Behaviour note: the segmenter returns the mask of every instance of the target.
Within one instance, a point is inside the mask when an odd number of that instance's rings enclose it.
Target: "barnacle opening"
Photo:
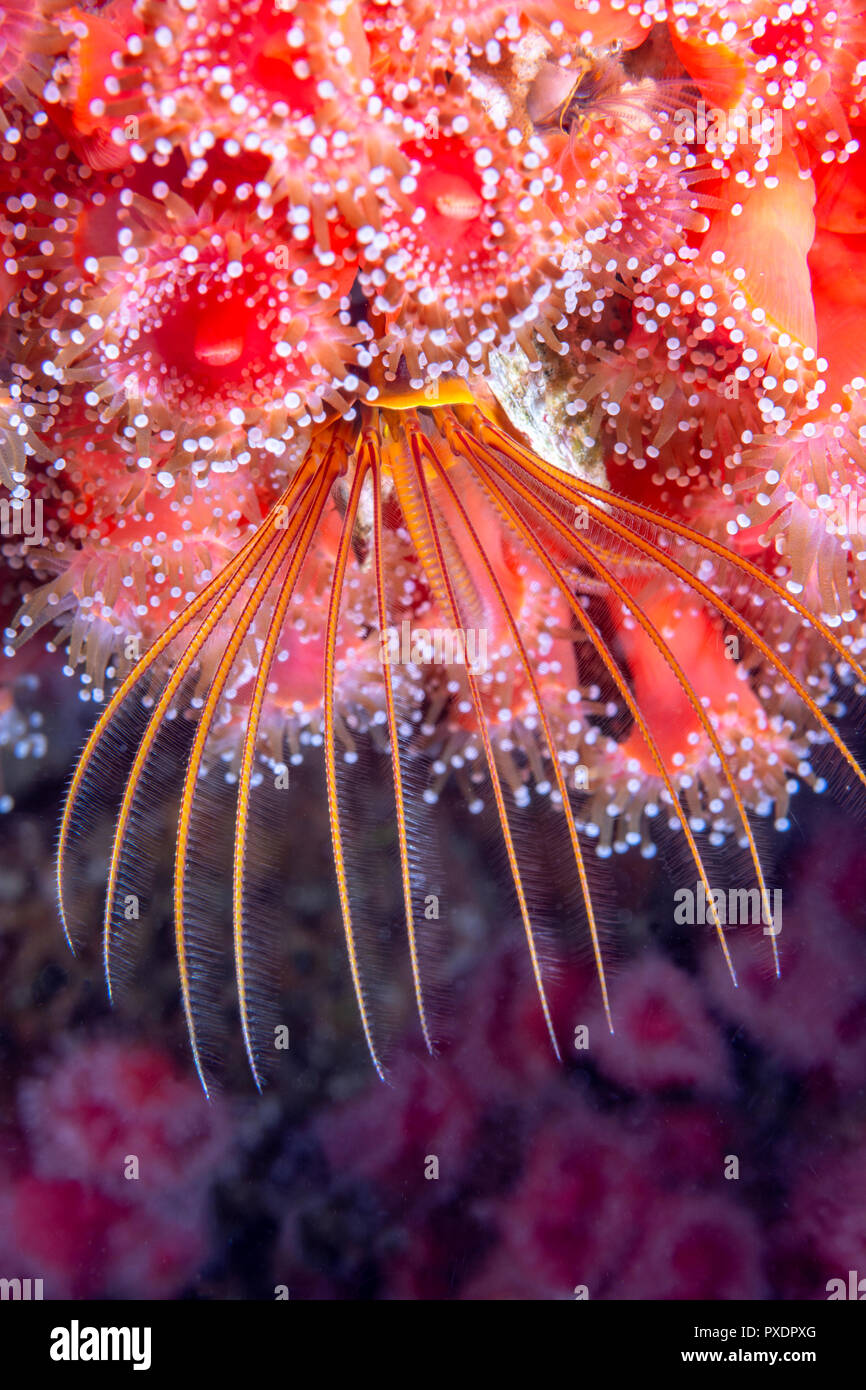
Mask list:
[[[72,784],[61,841],[58,883],[68,932],[78,934],[76,867],[86,855],[88,808],[95,797],[118,804],[104,921],[105,969],[124,974],[125,892],[155,870],[156,854],[142,817],[157,792],[177,797],[175,932],[185,1009],[197,1065],[205,1085],[213,1051],[204,1004],[213,934],[215,864],[200,842],[213,813],[211,764],[224,753],[226,726],[239,719],[243,745],[230,777],[236,804],[231,890],[235,975],[244,1040],[257,1083],[264,1079],[267,978],[256,828],[258,788],[283,774],[316,665],[324,695],[321,720],[305,724],[307,749],[322,747],[338,888],[352,976],[368,1046],[378,1071],[384,1067],[371,876],[382,871],[352,847],[353,770],[375,753],[391,763],[394,821],[410,961],[422,1031],[433,1049],[436,1011],[427,1008],[426,959],[433,935],[417,912],[428,885],[405,789],[410,778],[417,803],[434,815],[443,772],[465,779],[472,805],[487,806],[499,825],[551,1043],[559,1049],[546,984],[554,952],[549,921],[520,821],[531,785],[560,812],[559,832],[572,860],[606,1009],[610,1010],[603,947],[611,922],[593,900],[586,856],[611,848],[593,811],[604,788],[605,818],[624,825],[625,843],[651,843],[656,819],[679,828],[712,902],[699,836],[734,833],[746,847],[767,915],[772,909],[750,816],[785,815],[793,776],[818,781],[808,762],[810,741],[830,745],[861,783],[866,777],[827,715],[786,662],[761,638],[746,611],[726,598],[726,568],[761,585],[768,600],[782,603],[864,682],[866,674],[825,623],[750,562],[689,528],[551,467],[472,406],[368,408],[320,433],[277,505],[234,558],[172,623],[118,689],[94,730]],[[801,706],[802,747],[784,717],[765,712],[744,675],[727,663],[719,617],[736,629],[755,652],[745,671],[770,670]],[[574,764],[619,711],[628,716],[608,745],[608,787],[596,767],[592,785],[572,782]],[[620,632],[618,656],[585,602],[600,591]],[[419,629],[439,635],[440,683],[421,683],[435,647],[412,639]],[[587,673],[601,667],[606,686],[587,686]],[[585,507],[590,525],[574,527],[576,506]],[[722,923],[716,918],[717,934],[733,973]],[[468,638],[484,632],[484,660]],[[418,769],[428,776],[427,791],[418,799]],[[656,785],[656,805],[635,793]],[[430,717],[438,688],[444,717]],[[529,615],[545,615],[533,633]],[[371,565],[373,584],[358,584]]]

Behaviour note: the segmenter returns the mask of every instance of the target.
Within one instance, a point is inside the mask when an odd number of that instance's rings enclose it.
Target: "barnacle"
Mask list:
[[[260,947],[268,935],[261,861],[247,849],[254,817],[256,752],[263,713],[281,699],[270,677],[279,658],[306,667],[287,622],[291,603],[311,564],[315,572],[339,479],[349,478],[341,526],[330,564],[332,576],[320,648],[324,691],[321,725],[338,882],[354,985],[371,1055],[381,1069],[373,989],[366,974],[377,931],[369,900],[381,867],[353,858],[343,830],[360,739],[390,759],[408,940],[420,1020],[430,1047],[435,1039],[426,1004],[419,908],[429,887],[418,851],[418,808],[409,816],[405,795],[446,759],[430,742],[416,690],[423,659],[411,654],[406,675],[393,676],[390,655],[364,648],[363,631],[388,632],[405,603],[405,575],[387,554],[389,530],[410,540],[415,588],[430,596],[413,607],[416,624],[464,633],[480,629],[493,636],[496,654],[483,671],[468,651],[444,669],[451,698],[451,760],[468,773],[472,802],[490,800],[498,817],[545,1016],[556,1048],[533,909],[527,897],[521,841],[515,830],[530,782],[562,812],[563,852],[573,855],[606,1004],[602,927],[596,920],[580,832],[598,836],[600,827],[575,809],[567,769],[591,739],[582,722],[592,713],[579,694],[581,659],[555,660],[553,632],[570,620],[634,722],[622,750],[621,793],[649,780],[686,837],[703,882],[707,875],[695,833],[708,829],[745,835],[758,885],[767,893],[742,787],[761,787],[759,810],[785,816],[789,776],[812,777],[807,744],[781,717],[769,715],[727,662],[708,639],[714,617],[722,616],[754,644],[757,654],[801,701],[820,740],[830,741],[860,781],[866,777],[814,697],[724,593],[725,566],[760,582],[768,597],[782,600],[864,679],[833,633],[775,581],[709,538],[548,466],[472,406],[413,408],[368,407],[319,436],[276,507],[240,553],[171,623],[118,689],[94,730],[71,788],[59,853],[61,884],[75,883],[74,864],[87,854],[88,806],[111,791],[119,802],[104,925],[104,954],[110,979],[123,939],[126,894],[141,893],[152,860],[143,808],[176,759],[174,723],[191,702],[202,711],[187,732],[190,748],[180,790],[175,889],[175,929],[188,1025],[203,1080],[206,1068],[206,963],[214,930],[213,872],[203,837],[213,818],[210,781],[201,777],[211,739],[219,746],[225,707],[244,700],[232,885],[234,954],[243,1028],[251,1065],[258,1080],[266,1057],[262,1007],[267,974]],[[627,618],[630,679],[576,594],[585,583],[602,583]],[[625,552],[694,596],[686,615],[617,574]],[[585,538],[562,518],[562,504],[585,507],[591,520]],[[705,555],[703,566],[668,553],[671,534]],[[60,888],[68,932],[80,932],[74,892]],[[550,625],[531,642],[526,633],[539,597]],[[373,536],[359,541],[358,519],[368,492]],[[261,657],[251,668],[244,644],[258,624]],[[562,679],[576,693],[567,724],[562,725]],[[626,842],[646,840],[645,801]],[[511,553],[483,540],[495,518]],[[357,611],[365,571],[373,570],[365,586],[376,612]],[[682,666],[679,652],[690,644],[704,654]],[[287,756],[270,759],[278,784]]]
[[[759,892],[779,962],[757,822],[787,826],[798,785],[859,795],[866,777],[844,736],[864,692],[863,553],[852,529],[827,524],[863,490],[862,349],[857,319],[864,206],[858,149],[861,12],[751,5],[631,5],[356,0],[212,1],[116,0],[99,10],[44,7],[32,41],[41,87],[1,74],[4,389],[0,404],[0,463],[11,502],[39,501],[45,534],[38,547],[7,533],[2,549],[22,588],[8,649],[44,628],[82,671],[82,694],[102,709],[72,779],[58,850],[59,905],[70,942],[89,935],[98,808],[114,815],[101,937],[112,994],[134,969],[136,926],[152,911],[162,849],[152,810],[168,805],[176,828],[172,897],[181,993],[196,1066],[206,1088],[220,1061],[222,1021],[211,1006],[229,948],[248,1063],[261,1085],[272,1053],[272,949],[286,912],[270,826],[286,812],[304,822],[290,768],[321,763],[350,972],[368,1048],[379,1073],[387,1066],[387,893],[400,899],[406,957],[422,1033],[431,1052],[441,1032],[441,964],[446,934],[427,913],[441,794],[451,784],[498,829],[544,1020],[558,1054],[549,983],[563,935],[589,941],[608,1023],[617,1015],[608,969],[613,913],[598,880],[598,860],[677,837],[707,894],[725,962],[734,970],[708,878],[709,850],[727,846]],[[363,789],[373,778],[388,792],[393,863],[364,852]],[[773,111],[779,101],[786,141],[741,140],[743,110]],[[701,101],[721,110],[707,138]]]

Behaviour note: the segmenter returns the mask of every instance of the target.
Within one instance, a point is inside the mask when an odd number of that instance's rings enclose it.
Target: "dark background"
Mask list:
[[[608,866],[619,926],[610,945],[615,1037],[605,1029],[591,957],[579,951],[549,975],[563,1063],[557,1064],[545,1033],[523,939],[487,825],[469,816],[455,795],[443,806],[443,913],[450,925],[440,1021],[447,1038],[435,1060],[423,1051],[405,973],[378,986],[394,1021],[387,1084],[380,1083],[367,1056],[352,994],[333,881],[322,768],[312,761],[297,773],[295,809],[273,831],[285,872],[286,927],[275,984],[289,1038],[260,1097],[246,1067],[230,998],[213,1001],[225,1047],[220,1089],[205,1102],[191,1063],[180,1005],[169,918],[172,827],[165,823],[166,863],[135,976],[114,1009],[108,1006],[96,939],[75,959],[65,945],[54,905],[53,854],[64,787],[90,717],[59,661],[33,645],[5,672],[3,790],[16,804],[0,821],[0,1276],[43,1278],[46,1298],[257,1298],[572,1299],[584,1288],[591,1299],[825,1299],[827,1280],[866,1270],[866,951],[862,833],[852,818],[809,792],[795,797],[792,831],[776,838],[770,885],[783,888],[782,977],[776,981],[761,928],[729,933],[741,985],[733,988],[711,928],[673,926],[673,886],[661,862],[617,855]],[[378,854],[380,784],[365,787],[370,817],[359,822],[360,852]],[[588,1027],[588,1049],[573,1046],[576,1026]]]

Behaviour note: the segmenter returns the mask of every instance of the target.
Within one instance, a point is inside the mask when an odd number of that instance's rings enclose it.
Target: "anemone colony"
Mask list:
[[[823,788],[825,759],[845,791],[866,780],[837,725],[861,695],[866,548],[856,512],[866,486],[864,375],[866,184],[859,132],[866,66],[866,18],[855,0],[670,0],[232,0],[118,0],[69,8],[60,0],[14,0],[1,8],[2,227],[4,563],[18,581],[22,602],[6,633],[10,651],[45,628],[101,713],[72,781],[57,855],[61,912],[70,940],[87,930],[97,811],[114,814],[102,936],[109,985],[122,976],[160,857],[154,805],[177,804],[173,903],[182,995],[196,1063],[204,1079],[215,1047],[209,1010],[222,893],[230,897],[232,950],[244,1043],[258,1081],[268,1047],[269,932],[283,923],[267,820],[304,813],[288,796],[289,769],[311,755],[324,768],[341,911],[363,1029],[377,1069],[381,865],[356,834],[365,778],[389,778],[395,867],[421,1027],[434,1047],[436,924],[427,909],[437,799],[450,781],[498,826],[554,1050],[557,1046],[546,986],[553,918],[576,917],[591,942],[609,1018],[604,942],[609,913],[592,888],[597,859],[677,833],[710,897],[705,858],[716,845],[742,857],[770,912],[755,826],[768,818],[784,829],[798,784]],[[531,813],[544,800],[547,862],[571,866],[576,900],[550,909]],[[28,508],[41,518],[41,544],[24,544],[14,520]],[[234,832],[226,871],[215,828],[228,799]],[[481,633],[485,661],[465,659]]]

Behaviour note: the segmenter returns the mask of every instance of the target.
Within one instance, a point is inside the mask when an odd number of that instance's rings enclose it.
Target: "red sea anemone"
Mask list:
[[[483,367],[492,345],[505,352],[516,342],[533,357],[536,338],[560,352],[556,329],[560,325],[573,274],[555,263],[559,230],[542,202],[541,151],[509,144],[487,128],[481,135],[463,109],[451,119],[438,120],[436,131],[400,147],[409,171],[400,184],[409,204],[385,203],[381,228],[365,255],[368,266],[360,280],[374,308],[393,324],[382,349],[393,372],[403,357],[413,387],[435,380],[442,370],[464,376]]]

